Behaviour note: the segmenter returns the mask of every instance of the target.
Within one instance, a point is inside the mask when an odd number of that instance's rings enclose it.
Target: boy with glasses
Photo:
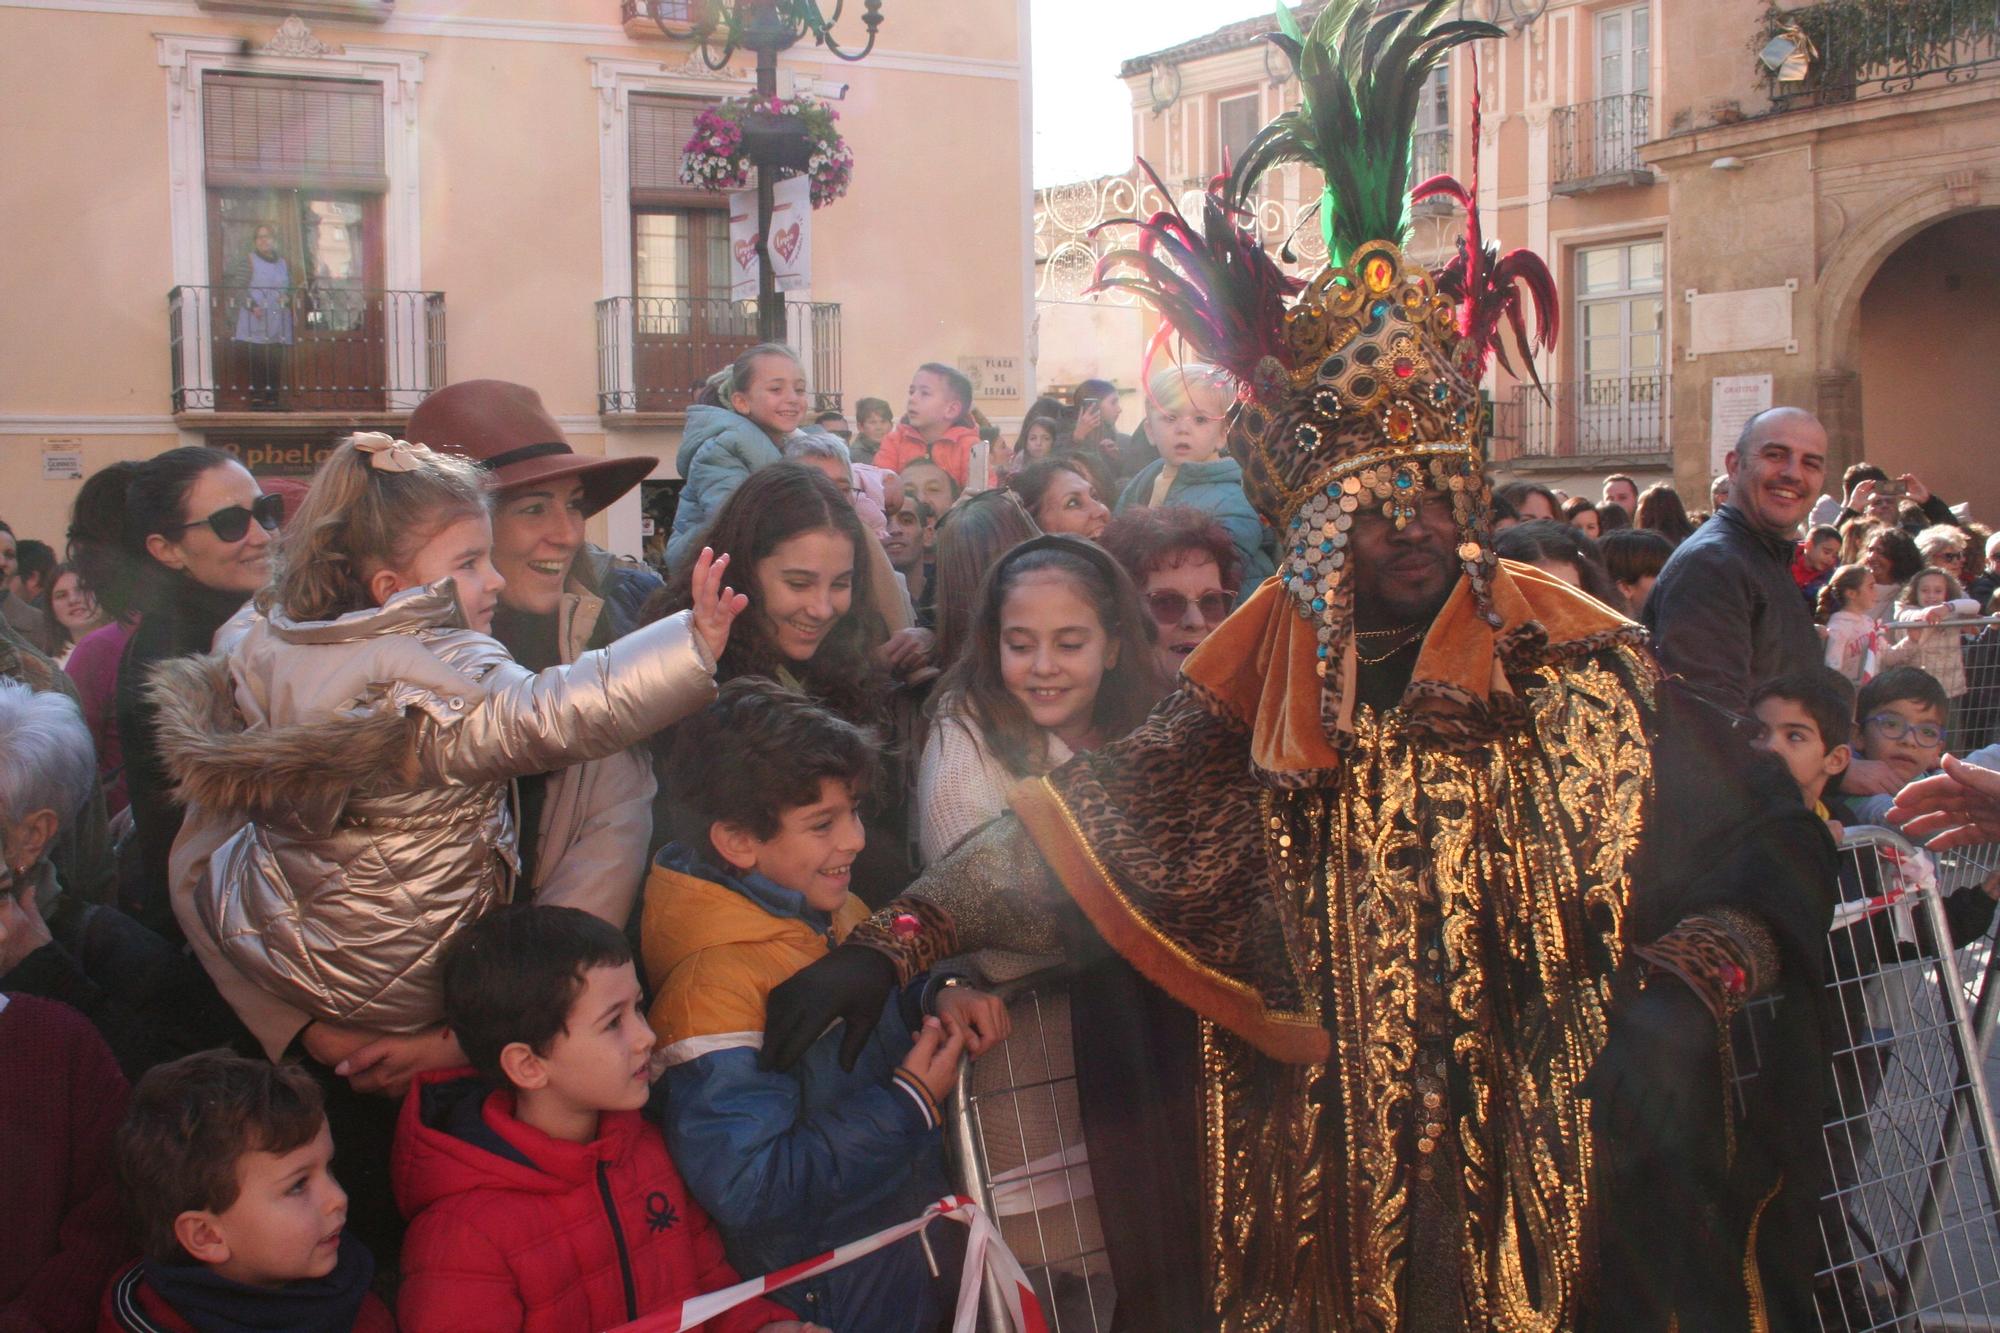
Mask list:
[[[1940,771],[1946,736],[1949,700],[1941,683],[1920,668],[1904,666],[1883,671],[1861,688],[1858,698],[1857,756],[1885,763],[1902,787]],[[1850,802],[1862,823],[1884,824],[1894,799],[1894,794],[1858,797]],[[1966,762],[1988,769],[2000,769],[2000,743],[1966,754]]]

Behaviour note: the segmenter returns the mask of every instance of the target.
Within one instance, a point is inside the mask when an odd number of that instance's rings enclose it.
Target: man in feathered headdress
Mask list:
[[[1816,996],[1834,878],[1834,844],[1776,766],[1759,766],[1743,733],[1662,678],[1635,624],[1548,576],[1493,555],[1477,386],[1505,325],[1530,375],[1534,342],[1553,343],[1555,289],[1539,258],[1485,245],[1469,191],[1445,177],[1408,187],[1417,88],[1450,47],[1500,30],[1445,18],[1449,0],[1379,10],[1367,0],[1333,0],[1304,33],[1281,6],[1279,41],[1299,74],[1303,102],[1255,138],[1196,226],[1172,210],[1141,223],[1140,248],[1109,257],[1101,280],[1152,301],[1193,355],[1231,371],[1241,387],[1230,439],[1250,497],[1281,534],[1281,569],[1187,660],[1181,688],[1134,733],[1015,789],[1011,806],[829,956],[772,995],[766,1057],[782,1064],[838,1015],[858,1047],[887,987],[949,955],[1000,945],[1087,962],[1073,989],[1080,1095],[1124,1328],[1147,1330],[1739,1329],[1810,1325],[1820,1075],[1813,1003],[1780,1005],[1786,1068],[1766,1065],[1740,1118],[1725,1079],[1730,1018],[1746,1000],[1779,987]],[[1303,288],[1280,272],[1239,220],[1260,173],[1290,160],[1320,169],[1329,266]],[[1400,250],[1410,196],[1451,195],[1469,208],[1467,241],[1450,267],[1430,274]]]

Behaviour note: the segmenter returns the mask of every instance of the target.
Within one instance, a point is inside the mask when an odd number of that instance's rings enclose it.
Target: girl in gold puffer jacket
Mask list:
[[[486,633],[503,581],[490,562],[491,534],[483,476],[470,462],[381,435],[356,435],[329,456],[283,540],[276,580],[251,615],[218,636],[219,653],[166,663],[149,686],[162,711],[161,748],[189,810],[171,865],[175,914],[219,988],[274,1059],[298,1038],[320,1062],[394,1089],[419,1069],[460,1061],[442,1024],[435,961],[451,932],[514,896],[519,870],[511,781],[624,750],[711,700],[714,663],[745,600],[721,583],[728,562],[702,553],[693,607],[562,666],[532,674]]]

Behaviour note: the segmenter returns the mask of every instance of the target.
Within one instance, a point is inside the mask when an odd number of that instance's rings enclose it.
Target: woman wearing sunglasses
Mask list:
[[[1241,561],[1230,534],[1210,513],[1177,503],[1157,508],[1136,508],[1121,514],[1106,528],[1099,541],[1117,559],[1136,584],[1141,602],[1159,630],[1154,655],[1161,679],[1171,688],[1189,654],[1226,618],[1238,600]]]
[[[134,832],[120,865],[121,896],[128,911],[171,941],[182,939],[168,899],[168,859],[184,815],[157,750],[155,710],[142,698],[145,682],[158,662],[211,650],[217,633],[269,579],[273,541],[284,511],[281,497],[264,495],[256,479],[228,453],[206,447],[183,447],[142,462],[115,464],[81,490],[71,523],[71,553],[106,609],[134,627],[120,660],[115,689],[115,714]]]
[[[1007,808],[1006,793],[1016,782],[1048,772],[1077,753],[1122,736],[1141,721],[1161,692],[1154,651],[1155,633],[1126,571],[1099,546],[1072,535],[1050,534],[1020,543],[993,565],[978,593],[966,652],[939,682],[932,704],[933,721],[920,761],[914,806],[921,858],[928,865]]]

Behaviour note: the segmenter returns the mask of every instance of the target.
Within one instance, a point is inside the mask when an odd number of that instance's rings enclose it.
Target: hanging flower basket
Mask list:
[[[754,166],[773,168],[778,180],[803,175],[810,178],[810,203],[816,210],[845,195],[852,177],[853,155],[835,126],[837,112],[816,97],[796,96],[789,98],[752,98],[723,101],[703,110],[696,119],[694,133],[684,147],[680,180],[699,188],[721,192],[748,188]]]

